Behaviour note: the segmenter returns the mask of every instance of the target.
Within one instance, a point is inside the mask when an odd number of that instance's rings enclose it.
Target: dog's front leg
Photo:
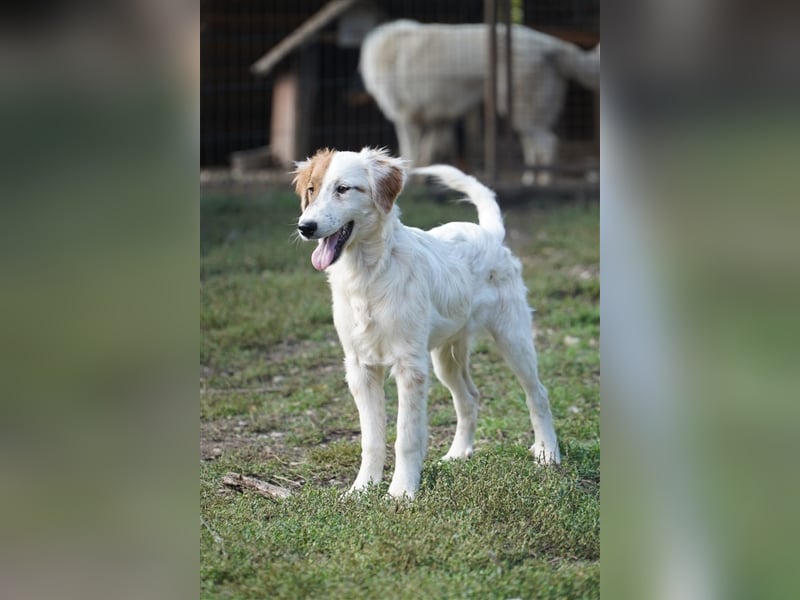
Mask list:
[[[398,386],[398,408],[397,437],[395,445],[395,470],[389,489],[389,495],[396,497],[406,496],[413,498],[419,487],[420,476],[427,445],[427,406],[428,364],[426,355],[424,359],[395,365],[393,372]]]
[[[359,414],[362,452],[360,470],[354,483],[350,488],[349,493],[363,489],[372,482],[379,482],[382,478],[386,452],[386,425],[384,389],[385,371],[384,367],[363,365],[356,358],[348,356],[345,361],[348,386],[354,398]]]

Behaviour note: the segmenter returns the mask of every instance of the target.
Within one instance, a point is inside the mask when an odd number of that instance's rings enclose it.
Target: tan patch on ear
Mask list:
[[[313,202],[318,196],[321,186],[322,181],[334,154],[335,150],[325,148],[317,151],[315,155],[305,161],[300,162],[296,164],[297,168],[295,172],[295,177],[293,181],[295,185],[295,191],[301,199],[301,208],[305,210],[309,204]]]
[[[404,171],[392,162],[380,160],[379,163],[384,172],[380,174],[376,181],[376,202],[381,209],[387,213],[391,210],[395,200],[402,190],[404,183]]]

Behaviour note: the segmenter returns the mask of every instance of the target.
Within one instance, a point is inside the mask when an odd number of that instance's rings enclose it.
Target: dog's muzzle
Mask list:
[[[318,226],[315,221],[309,221],[305,222],[300,222],[298,225],[298,231],[303,238],[309,239],[313,236],[316,231]]]
[[[318,224],[313,221],[298,222],[298,232],[304,239],[309,240],[317,238],[318,242],[317,247],[312,254],[311,260],[312,264],[317,270],[322,271],[338,260],[353,230],[354,222],[350,221],[338,230],[330,235],[323,237],[317,237],[318,228]]]

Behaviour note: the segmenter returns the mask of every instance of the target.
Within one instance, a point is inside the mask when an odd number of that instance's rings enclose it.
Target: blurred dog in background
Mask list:
[[[487,30],[484,24],[423,24],[408,20],[399,20],[377,27],[363,40],[359,68],[366,87],[386,117],[394,123],[398,139],[400,155],[418,167],[440,160],[452,160],[456,148],[455,123],[482,102],[487,71]],[[599,46],[588,52],[570,43],[520,25],[514,25],[512,31],[512,129],[518,134],[526,167],[549,166],[554,162],[558,140],[552,130],[562,108],[568,79],[572,79],[592,90],[598,90],[600,66]],[[505,52],[499,51],[498,56],[498,112],[502,117],[507,114]],[[505,48],[505,28],[498,26],[498,48]],[[538,174],[536,181],[542,184],[550,182],[550,174],[545,171]],[[522,180],[532,184],[533,173],[526,173]]]

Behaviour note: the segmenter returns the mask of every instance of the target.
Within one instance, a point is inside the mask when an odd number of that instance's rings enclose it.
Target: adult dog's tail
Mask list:
[[[505,236],[505,230],[501,213],[493,191],[486,187],[473,177],[464,173],[452,166],[439,164],[412,169],[411,173],[417,175],[434,176],[447,186],[468,196],[465,198],[477,207],[479,225],[502,242]]]
[[[600,85],[600,50],[599,43],[593,50],[585,51],[570,43],[564,42],[551,52],[551,56],[562,75],[575,80],[584,86],[592,90],[598,90]]]

